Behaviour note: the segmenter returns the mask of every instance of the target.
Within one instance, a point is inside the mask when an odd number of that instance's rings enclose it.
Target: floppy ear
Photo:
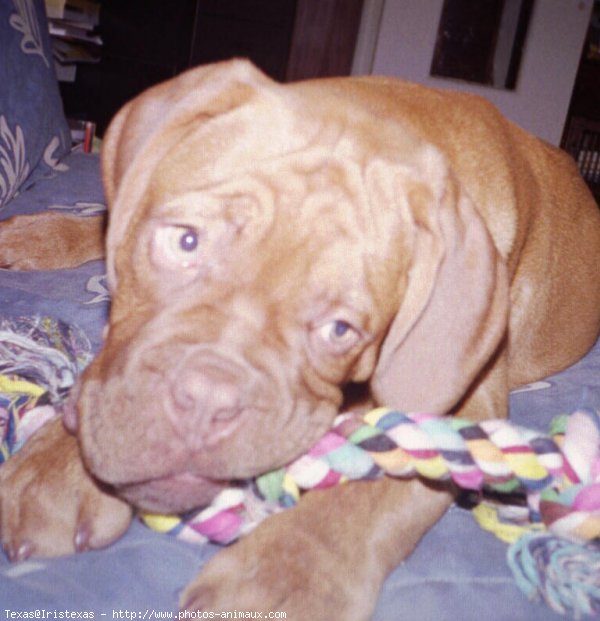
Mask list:
[[[497,349],[507,328],[508,286],[506,268],[481,217],[442,157],[431,149],[428,155],[428,169],[424,178],[435,179],[434,183],[415,183],[413,190],[408,192],[408,201],[415,232],[412,260],[402,302],[383,343],[371,384],[373,395],[380,404],[409,411],[424,410],[436,413],[446,413],[460,400]]]
[[[275,84],[249,62],[242,60],[232,60],[190,70],[170,80],[149,89],[124,106],[113,119],[104,137],[102,151],[102,166],[104,186],[109,208],[109,227],[107,237],[107,265],[109,284],[113,289],[117,281],[114,271],[114,252],[119,242],[123,237],[153,174],[157,165],[165,155],[191,131],[191,127],[243,104],[260,88],[265,90]],[[129,177],[134,183],[126,183]]]

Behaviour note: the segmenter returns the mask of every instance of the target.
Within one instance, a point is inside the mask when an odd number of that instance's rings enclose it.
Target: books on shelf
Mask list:
[[[57,76],[59,80],[71,82],[75,80],[77,65],[81,63],[91,63],[100,61],[102,40],[98,32],[100,4],[94,0],[45,0]]]
[[[55,73],[59,82],[74,82],[76,78],[76,64],[63,64],[55,60],[54,63]]]
[[[90,31],[78,24],[64,21],[53,20],[49,22],[49,31],[51,36],[57,39],[73,40],[100,46],[102,45],[102,41],[99,35]]]
[[[45,0],[46,10],[48,18],[90,24],[93,26],[97,26],[99,22],[99,4],[93,0]]]
[[[100,59],[100,51],[93,46],[88,45],[62,39],[57,39],[53,41],[53,54],[56,60],[63,64],[98,62]]]

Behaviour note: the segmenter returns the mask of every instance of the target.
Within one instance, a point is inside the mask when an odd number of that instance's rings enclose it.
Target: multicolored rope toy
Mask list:
[[[448,481],[460,488],[481,494],[486,491],[502,494],[522,494],[527,502],[523,507],[480,504],[473,511],[480,525],[513,544],[508,553],[508,561],[518,586],[530,599],[543,599],[555,612],[579,615],[600,613],[600,546],[592,541],[600,539],[600,416],[595,412],[583,410],[555,419],[549,436],[499,420],[491,420],[476,424],[463,419],[422,414],[408,414],[382,408],[370,411],[362,418],[349,414],[340,415],[331,430],[307,453],[286,467],[260,476],[244,488],[234,488],[223,491],[208,508],[184,517],[145,515],[141,519],[154,530],[169,533],[187,541],[229,543],[250,530],[268,515],[297,503],[303,491],[324,488],[357,479],[374,479],[382,476],[409,477],[417,476],[436,481]]]
[[[92,359],[91,346],[85,334],[79,328],[48,317],[22,317],[15,319],[0,319],[0,465],[19,449],[35,431],[50,419],[56,416],[55,407],[64,400],[78,375]]]
[[[380,478],[385,475],[404,478],[418,476],[430,480],[451,482],[460,489],[478,492],[490,491],[502,494],[522,493],[528,502],[526,521],[521,515],[518,522],[544,525],[557,534],[573,540],[589,541],[600,537],[600,417],[592,411],[582,410],[554,420],[552,437],[499,420],[490,420],[477,424],[460,418],[401,413],[383,407],[369,412],[362,418],[349,413],[338,416],[333,427],[309,452],[287,466],[258,477],[249,486],[224,490],[211,506],[183,519],[176,516],[143,516],[144,521],[153,527],[191,541],[209,540],[224,544],[230,543],[256,525],[256,518],[295,505],[304,491],[329,487],[351,480]],[[586,439],[586,446],[572,440],[575,436]],[[265,502],[264,510],[257,512],[257,500]]]
[[[500,420],[490,420],[477,424],[458,418],[406,413],[380,408],[369,412],[362,418],[349,414],[340,415],[331,430],[307,453],[286,467],[260,476],[245,487],[224,490],[209,507],[184,517],[145,515],[141,519],[153,529],[169,533],[187,541],[229,543],[248,532],[267,516],[297,503],[303,491],[330,487],[350,480],[379,478],[384,475],[402,477],[419,476],[426,479],[449,482],[462,489],[476,492],[483,497],[485,491],[512,496],[520,492],[526,501],[525,506],[480,504],[472,511],[481,526],[512,544],[508,552],[508,561],[519,588],[531,599],[541,599],[557,613],[580,615],[600,614],[600,414],[584,409],[554,419],[550,436]]]
[[[480,524],[511,544],[507,558],[519,587],[531,598],[542,598],[554,611],[576,615],[600,613],[600,414],[584,409],[554,419],[549,436],[496,419],[477,424],[458,418],[422,414],[407,414],[380,407],[361,417],[345,413],[336,418],[334,426],[309,452],[292,463],[239,486],[222,491],[208,508],[182,516],[141,515],[141,519],[150,527],[188,541],[230,543],[270,515],[298,503],[303,491],[331,487],[351,480],[417,476],[470,490],[483,499],[484,492],[507,496],[521,495],[523,504],[481,503],[472,511]],[[59,406],[77,374],[91,358],[89,343],[80,330],[50,319],[23,318],[12,322],[0,321],[0,424],[0,464],[16,451],[35,430],[56,413],[53,406]]]

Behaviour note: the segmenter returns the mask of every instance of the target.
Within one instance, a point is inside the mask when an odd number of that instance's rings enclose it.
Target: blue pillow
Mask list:
[[[40,177],[50,175],[60,168],[59,159],[69,151],[71,145],[69,129],[65,118],[55,73],[44,5],[44,0],[0,0],[0,210],[14,196],[34,183]]]

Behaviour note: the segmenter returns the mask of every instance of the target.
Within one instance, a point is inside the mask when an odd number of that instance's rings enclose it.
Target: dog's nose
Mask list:
[[[186,422],[197,430],[205,432],[206,441],[218,439],[231,425],[235,424],[235,420],[243,409],[242,398],[243,374],[232,365],[207,362],[202,364],[184,364],[171,378],[171,392],[173,404],[176,411],[185,417],[190,417]]]

